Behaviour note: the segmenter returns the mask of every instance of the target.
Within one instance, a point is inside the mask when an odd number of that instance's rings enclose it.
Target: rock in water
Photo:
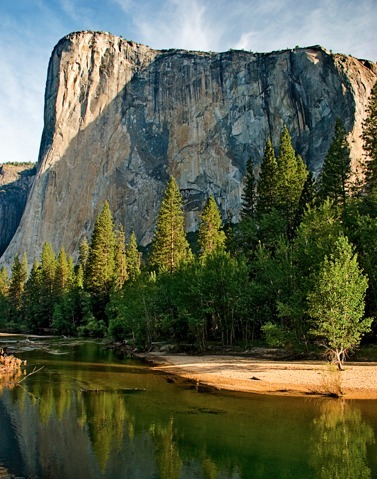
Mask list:
[[[85,235],[90,236],[97,215],[107,199],[117,222],[122,222],[127,233],[134,229],[142,245],[151,241],[162,195],[169,175],[175,176],[185,200],[187,230],[197,229],[198,213],[211,193],[216,198],[224,216],[237,220],[247,159],[251,157],[260,162],[268,134],[277,147],[283,122],[288,126],[295,147],[312,170],[318,172],[327,153],[337,116],[341,118],[349,134],[353,162],[362,156],[361,126],[371,89],[376,79],[376,64],[342,55],[333,55],[319,46],[263,54],[234,50],[223,53],[209,53],[178,50],[158,51],[107,33],[81,32],[68,35],[57,44],[50,59],[45,96],[45,121],[37,173],[20,225],[3,258],[3,262],[9,263],[15,254],[26,251],[30,262],[40,254],[44,241],[50,241],[56,251],[62,246],[71,254]]]

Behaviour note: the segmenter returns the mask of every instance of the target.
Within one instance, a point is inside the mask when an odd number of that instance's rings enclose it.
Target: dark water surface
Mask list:
[[[46,349],[25,351],[18,356],[28,359],[27,373],[43,365],[43,370],[21,382],[22,387],[0,387],[0,467],[19,478],[40,478],[189,479],[231,479],[327,478],[358,479],[377,478],[377,405],[375,401],[360,401],[346,402],[339,400],[304,398],[286,398],[252,395],[223,394],[197,390],[193,384],[153,372],[144,363],[120,358],[97,343],[51,344]]]

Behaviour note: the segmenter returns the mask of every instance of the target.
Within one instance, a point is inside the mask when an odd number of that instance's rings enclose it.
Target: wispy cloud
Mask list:
[[[215,25],[211,11],[206,2],[195,0],[166,0],[159,10],[147,18],[143,15],[136,15],[134,21],[136,29],[140,32],[140,36],[150,45],[156,48],[179,48],[195,50],[217,50],[222,33],[222,25]]]
[[[255,51],[268,51],[290,47],[297,45],[304,46],[319,44],[336,52],[350,53],[355,56],[366,57],[372,60],[377,60],[377,46],[375,40],[375,21],[377,17],[377,3],[372,0],[360,0],[356,3],[350,0],[343,1],[331,0],[320,0],[315,4],[290,0],[278,3],[284,4],[284,9],[279,8],[275,0],[269,0],[262,8],[254,8],[250,4],[244,12],[244,18],[249,19],[249,25],[243,23],[238,38],[234,43],[234,47],[248,49]],[[266,16],[266,7],[270,4],[270,14]]]

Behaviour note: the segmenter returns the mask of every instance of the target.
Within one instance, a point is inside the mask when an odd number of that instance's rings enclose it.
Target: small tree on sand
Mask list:
[[[308,296],[308,312],[313,321],[312,334],[320,339],[324,347],[340,370],[348,352],[356,348],[359,344],[363,335],[371,329],[372,318],[364,318],[365,296],[368,284],[367,278],[359,267],[356,254],[352,245],[345,236],[340,236],[335,244],[334,253],[325,257],[314,284],[314,289]]]

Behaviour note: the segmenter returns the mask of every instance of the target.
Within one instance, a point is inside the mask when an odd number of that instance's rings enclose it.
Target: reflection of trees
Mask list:
[[[159,470],[161,479],[179,479],[182,465],[182,460],[181,460],[177,445],[175,444],[174,437],[173,418],[171,418],[166,426],[154,424],[150,427],[151,436],[154,440],[155,448],[155,457]]]
[[[19,369],[17,370],[16,370],[4,373],[0,373],[0,396],[4,389],[12,389],[17,386],[19,380],[20,381],[21,380],[23,375],[24,375],[24,371],[20,369]]]
[[[374,444],[375,440],[373,429],[362,419],[360,410],[343,402],[335,401],[329,401],[322,404],[322,414],[314,420],[313,450],[312,463],[317,472],[315,476],[324,479],[371,479],[371,471],[367,464],[367,444]]]
[[[85,414],[85,420],[81,422],[87,424],[90,438],[94,452],[98,460],[101,470],[105,469],[111,450],[119,450],[122,445],[123,434],[127,415],[123,394],[115,393],[93,392],[88,392],[83,393],[83,402]]]

